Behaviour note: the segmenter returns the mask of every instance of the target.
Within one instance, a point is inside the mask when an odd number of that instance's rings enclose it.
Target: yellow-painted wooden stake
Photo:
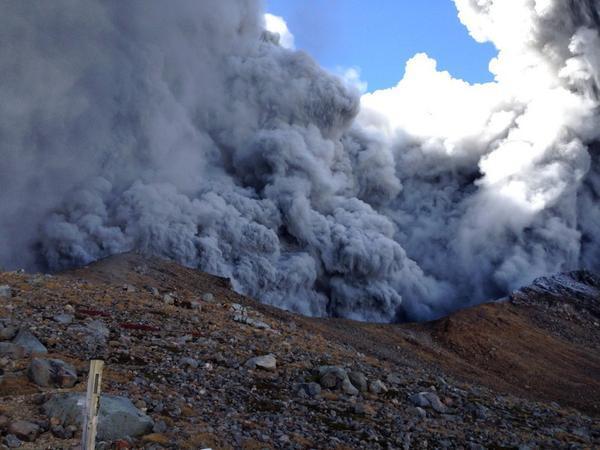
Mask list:
[[[82,439],[82,446],[83,450],[95,450],[95,445],[96,431],[100,401],[100,393],[102,377],[102,373],[104,362],[101,360],[91,360],[88,381],[83,428]]]

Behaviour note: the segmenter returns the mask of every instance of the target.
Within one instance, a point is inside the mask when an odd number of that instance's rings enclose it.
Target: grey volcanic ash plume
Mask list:
[[[0,20],[0,264],[10,267],[61,269],[133,249],[175,259],[181,263],[232,278],[237,289],[272,304],[304,313],[381,321],[428,318],[503,293],[542,274],[582,267],[600,269],[600,164],[598,160],[600,69],[599,7],[597,1],[527,0],[456,0],[459,16],[476,40],[494,42],[500,53],[491,64],[495,82],[473,86],[436,69],[434,60],[422,54],[409,61],[404,79],[394,88],[360,96],[352,87],[321,69],[308,55],[282,47],[276,34],[264,31],[264,17],[259,0],[104,1],[61,0],[49,2],[23,0],[5,3]]]

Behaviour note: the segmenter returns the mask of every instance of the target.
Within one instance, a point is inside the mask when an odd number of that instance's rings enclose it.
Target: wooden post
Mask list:
[[[91,360],[90,363],[84,419],[82,437],[82,450],[95,450],[95,445],[96,431],[98,416],[100,397],[100,393],[102,377],[102,373],[104,362],[101,360]]]

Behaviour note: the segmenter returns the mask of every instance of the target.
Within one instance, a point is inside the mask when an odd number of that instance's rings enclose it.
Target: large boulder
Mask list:
[[[9,425],[8,432],[14,435],[18,438],[26,441],[31,442],[35,441],[38,436],[40,432],[40,428],[37,424],[30,422],[22,420],[17,421],[13,422]]]
[[[151,418],[136,408],[128,398],[108,395],[101,395],[97,433],[97,440],[112,441],[129,437],[137,437],[150,433],[153,428],[153,422]],[[85,402],[84,395],[76,393],[69,393],[56,395],[43,405],[43,412],[50,417],[57,417],[66,425],[74,425],[81,426],[83,418],[83,409]]]
[[[362,392],[366,392],[368,389],[368,382],[366,377],[363,373],[356,371],[351,371],[348,375],[350,381],[358,390]]]
[[[346,394],[351,395],[357,395],[359,392],[357,388],[352,384],[345,369],[337,366],[320,366],[316,370],[320,385],[324,388],[334,390],[340,390]]]
[[[446,413],[448,408],[444,405],[436,394],[432,392],[422,392],[411,395],[408,400],[415,406],[425,408],[430,407],[436,411],[440,413]]]
[[[0,341],[8,340],[13,339],[16,334],[18,330],[18,327],[10,322],[9,320],[3,319],[0,322]]]
[[[260,356],[251,358],[245,363],[246,367],[253,369],[274,370],[276,369],[277,365],[275,356],[271,354]]]
[[[84,325],[80,324],[75,324],[71,325],[66,329],[71,338],[76,340],[81,343],[84,349],[91,354],[96,354],[101,352],[106,348],[110,332],[108,328],[102,320],[91,320]]]
[[[29,331],[24,329],[20,329],[16,336],[13,340],[12,343],[22,347],[28,351],[32,353],[39,353],[37,354],[47,353],[47,348]]]
[[[57,359],[48,359],[34,358],[31,363],[29,369],[28,374],[31,380],[38,385],[44,387],[52,387],[68,388],[73,386],[77,380],[77,373],[75,368],[69,364]]]
[[[381,380],[375,380],[369,384],[369,391],[374,394],[380,394],[388,391],[388,389],[385,385]]]
[[[31,352],[24,347],[10,342],[0,342],[0,358],[5,356],[14,359],[22,359],[30,356]]]

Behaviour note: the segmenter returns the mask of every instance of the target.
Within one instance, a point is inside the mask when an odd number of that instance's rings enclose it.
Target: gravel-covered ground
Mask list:
[[[553,400],[553,389],[542,389],[534,376],[529,387],[510,385],[523,383],[518,366],[493,372],[494,350],[503,359],[512,361],[507,349],[485,349],[487,359],[482,359],[482,349],[472,348],[473,360],[481,367],[469,366],[469,352],[447,323],[399,326],[367,325],[329,319],[309,319],[266,307],[229,290],[227,281],[156,259],[125,255],[73,272],[55,276],[0,272],[0,448],[71,448],[79,444],[81,424],[49,410],[48,401],[61,402],[65,392],[85,392],[89,358],[105,359],[103,393],[128,398],[140,420],[152,420],[139,434],[101,441],[96,448],[299,448],[521,448],[599,448],[600,442],[597,395],[597,343],[592,343],[587,364],[579,359],[571,361],[584,401],[570,394]],[[596,318],[580,313],[582,324],[577,327],[598,337]],[[547,339],[559,339],[566,345],[576,341],[582,353],[582,330],[572,339],[553,334]],[[117,421],[109,429],[115,433],[132,433],[129,422]],[[461,313],[451,326],[457,329],[469,321]],[[545,367],[530,354],[532,367]],[[449,348],[459,349],[450,357]],[[493,335],[503,336],[502,328]]]

